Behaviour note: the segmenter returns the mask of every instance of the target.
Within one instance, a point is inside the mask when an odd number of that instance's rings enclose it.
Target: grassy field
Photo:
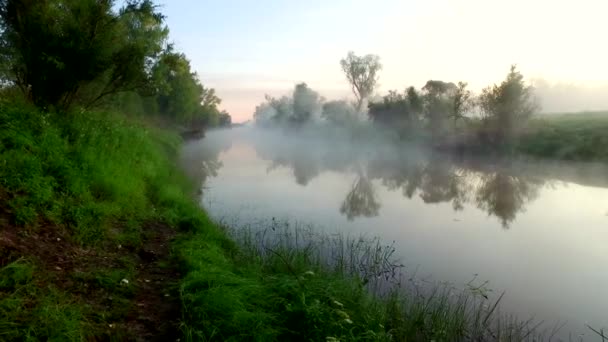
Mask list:
[[[351,239],[285,230],[271,235],[223,229],[210,221],[192,198],[194,188],[174,165],[180,142],[176,135],[105,112],[44,113],[26,106],[0,103],[0,329],[0,341],[166,340],[209,341],[379,341],[530,340],[535,333],[526,322],[504,321],[496,313],[496,302],[485,299],[483,288],[475,287],[463,292],[444,285],[421,288],[395,284],[377,292],[378,284],[395,278],[398,267],[391,258],[391,246],[383,246],[376,240]]]
[[[519,152],[533,156],[550,159],[558,159],[582,161],[608,161],[608,112],[583,112],[581,113],[555,114],[548,114],[536,116],[530,123],[528,130],[521,138],[517,148]]]

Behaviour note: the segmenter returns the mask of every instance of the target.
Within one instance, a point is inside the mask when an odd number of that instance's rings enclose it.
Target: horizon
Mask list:
[[[561,108],[588,110],[608,109],[608,101],[604,101],[602,95],[608,92],[608,68],[602,68],[608,57],[608,49],[599,43],[602,38],[602,16],[608,9],[608,4],[595,0],[583,0],[583,4],[558,1],[539,0],[532,3],[520,0],[506,4],[498,1],[468,0],[401,1],[387,0],[377,3],[361,0],[352,1],[340,0],[328,3],[318,0],[305,3],[288,1],[282,2],[267,0],[256,3],[239,0],[218,2],[185,0],[159,3],[170,29],[170,41],[189,57],[192,66],[205,86],[213,87],[222,101],[221,107],[230,113],[234,122],[243,122],[251,119],[256,106],[264,100],[264,95],[279,96],[291,92],[296,83],[305,82],[327,99],[353,98],[338,61],[351,50],[358,54],[377,54],[383,64],[377,93],[381,95],[392,89],[404,89],[408,86],[422,87],[427,80],[434,79],[454,82],[465,81],[476,94],[484,87],[502,81],[512,64],[516,64],[528,81],[545,80],[549,86],[549,106],[543,106],[546,112]],[[568,86],[579,89],[579,100],[564,105],[562,95],[558,90]],[[596,95],[583,96],[586,91]]]

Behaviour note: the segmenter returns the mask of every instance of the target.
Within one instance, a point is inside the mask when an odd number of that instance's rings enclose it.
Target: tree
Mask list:
[[[160,52],[168,32],[163,25],[163,16],[156,12],[156,8],[150,0],[130,1],[117,13],[113,11],[113,1],[109,0],[0,0],[0,40],[2,44],[1,54],[3,69],[3,83],[15,84],[32,102],[41,107],[51,106],[66,109],[78,98],[84,105],[92,105],[104,96],[122,91],[140,89],[147,85],[150,67]]]
[[[335,100],[324,103],[322,110],[321,117],[333,124],[343,126],[356,121],[357,119],[357,113],[355,108],[348,102],[344,100]]]
[[[256,125],[262,125],[260,126],[268,125],[272,123],[272,119],[277,115],[276,111],[272,105],[267,101],[257,105],[253,115],[254,121]],[[268,95],[266,95],[266,99],[268,99]]]
[[[152,84],[152,95],[157,105],[157,113],[174,121],[182,123],[187,123],[198,128],[205,126],[211,127],[230,123],[230,116],[226,113],[221,113],[218,107],[221,103],[221,99],[216,94],[214,89],[203,86],[200,81],[197,74],[191,70],[190,62],[183,53],[174,52],[172,47],[168,47],[163,53],[152,68],[151,74]],[[146,96],[145,91],[141,96]]]
[[[293,109],[291,117],[289,118],[292,123],[299,125],[310,121],[315,113],[319,113],[321,111],[322,99],[319,94],[308,87],[306,83],[301,83],[296,85],[293,94]]]
[[[525,83],[523,75],[517,71],[516,66],[513,64],[505,80],[499,85],[495,85],[483,89],[478,101],[486,130],[490,132],[491,142],[499,146],[507,146],[513,143],[517,130],[524,125],[534,112],[538,111],[540,107],[534,95],[533,88]]]
[[[381,102],[371,102],[368,106],[368,113],[371,120],[378,124],[397,130],[402,137],[409,135],[415,131],[419,126],[421,112],[422,114],[423,104],[421,96],[415,88],[409,87],[401,94],[394,90],[389,91],[389,94],[383,97]]]
[[[459,82],[455,91],[453,99],[453,104],[451,113],[451,116],[455,121],[465,117],[465,114],[469,112],[473,109],[475,105],[475,101],[473,99],[471,91],[467,89],[468,84],[464,82]]]
[[[193,119],[201,113],[201,100],[203,91],[203,87],[199,84],[195,74],[191,72],[190,64],[184,54],[174,52],[170,49],[165,51],[154,66],[152,72],[152,77],[154,81],[154,91],[159,113],[174,120],[184,122]]]
[[[499,172],[494,172],[483,175],[480,180],[482,182],[475,195],[475,200],[478,208],[486,211],[489,215],[496,216],[500,221],[503,227],[507,229],[516,218],[517,214],[525,210],[525,204],[537,198],[539,191],[540,183],[531,179],[526,179],[517,175],[506,174]]]
[[[298,126],[311,121],[314,116],[320,114],[324,99],[316,92],[308,87],[306,83],[300,83],[295,86],[292,96],[284,96],[280,98],[275,98],[268,95],[265,96],[265,102],[256,107],[254,118],[257,124],[264,125],[287,125]]]
[[[361,216],[368,217],[372,217],[377,216],[380,208],[380,204],[374,191],[372,182],[368,178],[363,175],[359,175],[357,179],[352,185],[351,189],[344,200],[340,208],[340,212],[345,215],[349,221]]]
[[[342,59],[340,62],[342,69],[347,79],[350,84],[357,101],[357,110],[362,112],[364,103],[372,94],[377,84],[379,77],[378,73],[382,67],[379,56],[369,54],[365,56],[356,56],[351,50],[345,59]]]
[[[232,122],[231,117],[229,113],[225,111],[221,111],[219,117],[219,126],[222,127],[227,127],[231,126]]]
[[[423,97],[424,103],[424,110],[429,130],[434,138],[438,138],[442,136],[446,128],[446,124],[452,110],[453,99],[457,89],[456,85],[454,83],[435,80],[429,80],[422,89],[424,93]]]
[[[274,114],[270,119],[273,123],[282,124],[286,123],[293,114],[293,99],[287,96],[282,97],[277,99],[266,95],[266,100],[268,104],[272,109]]]

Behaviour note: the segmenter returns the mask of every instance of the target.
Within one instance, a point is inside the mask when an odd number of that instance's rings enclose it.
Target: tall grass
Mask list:
[[[33,228],[47,220],[70,231],[72,237],[80,243],[91,244],[109,237],[127,240],[123,243],[137,243],[139,232],[138,223],[155,216],[155,209],[180,198],[188,201],[180,175],[171,164],[167,152],[176,155],[181,140],[175,135],[167,134],[125,119],[116,114],[97,112],[47,113],[32,108],[1,103],[0,111],[0,187],[7,198],[4,198],[13,224]],[[170,219],[177,219],[178,214],[170,214]]]
[[[451,285],[425,282],[408,273],[394,257],[394,246],[382,244],[378,239],[319,233],[309,227],[300,225],[284,226],[273,221],[268,229],[226,228],[228,234],[236,244],[229,255],[221,256],[223,267],[210,267],[219,255],[196,238],[184,242],[180,248],[184,253],[190,272],[182,284],[181,291],[185,312],[183,328],[190,340],[232,340],[359,341],[434,341],[487,340],[516,341],[539,340],[540,334],[531,321],[522,321],[499,314],[498,307],[502,296],[495,300],[488,299],[486,285],[470,283],[467,289],[458,289]]]
[[[171,159],[177,155],[181,140],[176,134],[161,131],[112,113],[79,111],[65,113],[47,112],[25,105],[0,100],[0,239],[3,232],[10,232],[7,239],[0,242],[0,341],[36,340],[81,341],[106,335],[109,325],[124,318],[133,302],[133,290],[118,286],[123,278],[132,279],[136,272],[134,264],[145,233],[146,221],[162,221],[184,230],[214,228],[205,227],[204,216],[190,198],[191,186]],[[57,256],[80,265],[72,272],[55,268],[44,252],[39,254],[34,248],[46,248],[45,244],[61,245],[65,242],[87,250],[115,251],[121,245],[123,254],[112,255],[117,260],[107,260],[108,265],[87,265],[72,253]],[[61,235],[61,241],[53,239],[30,244],[35,247],[13,248],[15,237],[34,239],[47,234]],[[99,293],[109,293],[113,299],[111,306],[95,306],[106,298],[85,298],[81,295],[93,287],[100,289]]]

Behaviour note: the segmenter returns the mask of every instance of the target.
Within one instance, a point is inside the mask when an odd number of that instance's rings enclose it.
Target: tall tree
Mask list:
[[[445,131],[448,118],[452,109],[453,98],[457,89],[456,85],[450,82],[446,82],[435,80],[429,80],[422,89],[424,93],[424,110],[429,130],[434,138],[441,137]]]
[[[517,130],[523,126],[532,115],[540,109],[539,103],[535,97],[532,86],[525,84],[523,75],[517,70],[515,65],[513,65],[505,80],[499,85],[495,85],[485,88],[479,98],[479,104],[486,129],[492,133],[491,137],[494,143],[500,146],[507,146],[513,143]]]
[[[118,12],[113,11],[114,1],[107,0],[0,0],[0,40],[2,44],[1,54],[3,69],[3,82],[18,86],[28,98],[41,107],[53,106],[66,109],[77,97],[85,104],[92,104],[107,95],[126,90],[133,90],[144,87],[147,83],[151,64],[161,51],[168,32],[163,25],[163,16],[157,12],[154,4],[149,0],[131,0]]]
[[[369,54],[364,56],[358,56],[354,54],[351,50],[346,57],[340,61],[342,69],[347,79],[350,84],[357,101],[357,110],[363,111],[364,103],[373,93],[379,78],[378,74],[382,67],[379,56]]]
[[[459,82],[453,97],[451,116],[455,121],[465,117],[465,115],[473,109],[475,105],[471,91],[467,89],[468,84],[465,82]]]
[[[301,83],[296,85],[293,94],[293,114],[289,120],[293,123],[299,125],[310,121],[315,113],[319,113],[321,111],[322,99],[319,94],[308,87],[306,83]]]
[[[368,107],[370,119],[377,123],[398,131],[401,137],[406,137],[411,135],[420,127],[421,117],[424,106],[423,99],[419,92],[413,87],[409,87],[402,93],[392,90],[378,102],[371,102]]]

